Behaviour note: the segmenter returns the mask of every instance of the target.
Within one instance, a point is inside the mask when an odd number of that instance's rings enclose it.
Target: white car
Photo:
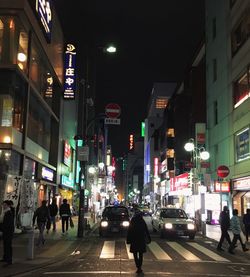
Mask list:
[[[158,208],[152,216],[152,224],[153,230],[154,232],[159,231],[160,233],[161,238],[172,236],[187,236],[191,239],[195,239],[196,230],[196,226],[194,220],[188,218],[188,217],[184,210],[179,208],[170,208],[166,207],[168,208]]]

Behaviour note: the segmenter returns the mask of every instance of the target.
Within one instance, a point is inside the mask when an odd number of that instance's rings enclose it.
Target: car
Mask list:
[[[116,205],[110,205],[105,207],[102,213],[101,219],[99,227],[99,234],[101,237],[106,236],[110,234],[117,233],[122,235],[126,235],[130,222],[130,218],[128,209],[126,206]]]
[[[183,209],[179,208],[172,208],[165,207],[163,208],[158,208],[152,216],[152,224],[153,230],[154,232],[159,231],[160,233],[161,238],[173,236],[187,236],[191,239],[194,239],[196,234],[196,225],[194,221],[188,217],[186,213]]]
[[[147,206],[149,205],[139,205],[139,209],[143,214],[143,216],[151,216],[152,214],[152,210]]]

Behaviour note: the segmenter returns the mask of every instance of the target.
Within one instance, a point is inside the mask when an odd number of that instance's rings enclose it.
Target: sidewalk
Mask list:
[[[61,221],[57,221],[57,228],[54,233],[51,229],[47,235],[45,230],[45,244],[39,247],[35,245],[39,232],[36,228],[34,231],[34,234],[30,233],[15,233],[13,241],[13,264],[7,267],[3,267],[4,263],[0,263],[1,271],[1,277],[8,276],[13,276],[14,274],[27,272],[55,262],[66,258],[65,252],[69,255],[74,252],[80,240],[84,240],[89,236],[87,235],[94,230],[96,225],[88,212],[85,216],[87,222],[90,226],[90,229],[85,229],[84,232],[83,238],[78,238],[77,236],[78,216],[72,217],[74,224],[74,228],[69,228],[68,233],[62,236],[61,225]],[[0,241],[0,259],[2,258],[3,252],[2,241]]]

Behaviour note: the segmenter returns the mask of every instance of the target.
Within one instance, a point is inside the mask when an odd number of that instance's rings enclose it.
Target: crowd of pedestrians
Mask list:
[[[239,241],[241,245],[243,251],[245,252],[249,250],[246,246],[246,243],[243,242],[243,238],[244,234],[241,228],[241,225],[240,220],[238,216],[238,211],[237,209],[233,209],[233,215],[230,220],[229,210],[227,206],[224,206],[219,219],[221,230],[221,236],[219,242],[217,246],[217,250],[222,251],[224,251],[222,247],[222,245],[225,238],[229,244],[228,251],[231,254],[235,254],[234,249],[235,249],[237,245],[237,241]],[[248,237],[250,224],[250,209],[247,209],[247,213],[243,216],[243,223],[245,227],[246,241],[248,241]],[[230,228],[233,234],[233,237],[232,242],[228,232]]]

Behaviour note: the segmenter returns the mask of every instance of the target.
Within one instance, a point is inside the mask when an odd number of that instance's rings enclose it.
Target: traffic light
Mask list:
[[[188,174],[188,187],[192,189],[194,184],[194,175],[192,171],[192,168]]]

